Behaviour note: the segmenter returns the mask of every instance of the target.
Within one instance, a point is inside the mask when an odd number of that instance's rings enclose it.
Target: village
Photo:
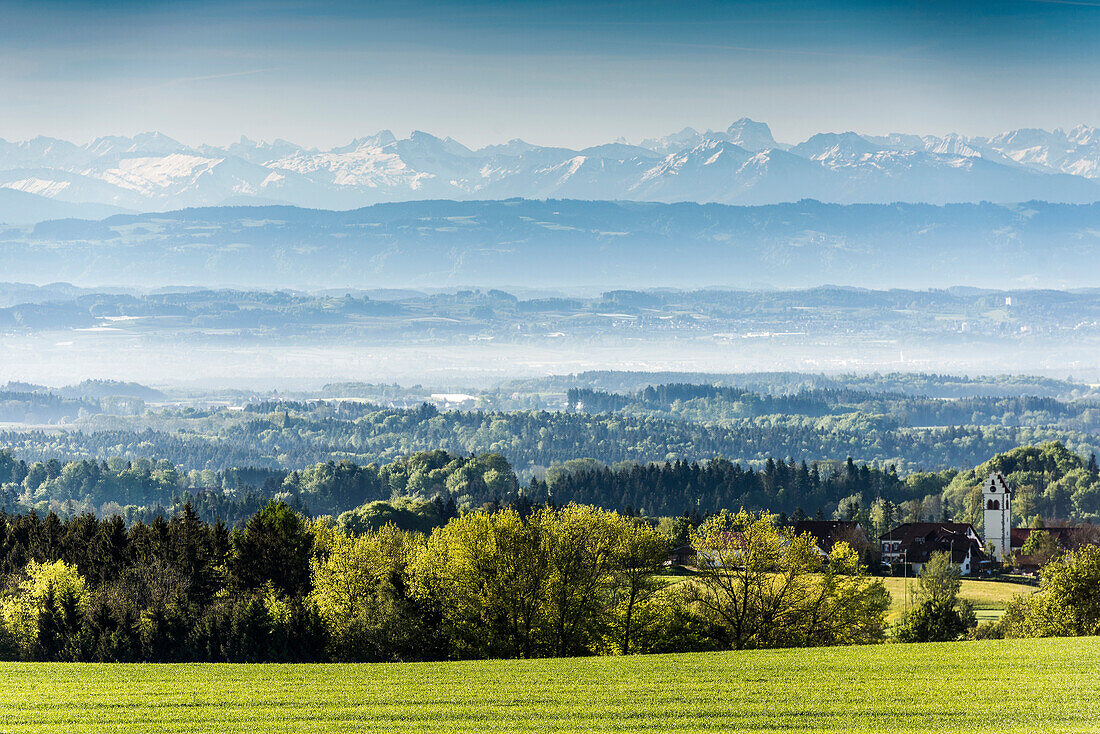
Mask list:
[[[1089,524],[1068,526],[1012,527],[1012,489],[1001,472],[993,472],[985,482],[982,495],[984,532],[981,536],[972,524],[948,520],[901,523],[874,540],[858,520],[798,520],[793,527],[794,535],[811,534],[821,556],[825,558],[837,543],[844,542],[856,550],[871,572],[877,575],[916,576],[933,555],[945,553],[964,576],[985,576],[1008,573],[1034,577],[1041,568],[1063,552],[1087,545],[1100,545],[1100,527]],[[695,550],[690,544],[673,549],[666,566],[692,566],[701,563]],[[712,566],[717,559],[710,559],[706,563]]]

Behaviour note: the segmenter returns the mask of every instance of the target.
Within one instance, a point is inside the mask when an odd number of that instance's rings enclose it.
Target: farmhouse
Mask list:
[[[1048,534],[1053,543],[1055,552],[1072,550],[1087,544],[1100,544],[1100,530],[1090,524],[1074,527],[1011,528],[1011,549],[1013,564],[1016,568],[1025,571],[1036,571],[1052,559],[1050,551],[1037,554],[1024,555],[1023,549],[1033,534],[1041,531]]]
[[[952,562],[958,564],[965,575],[977,569],[979,563],[986,559],[981,540],[970,523],[940,522],[917,522],[903,524],[880,536],[883,562],[888,564],[909,563],[917,573],[933,553],[944,552],[950,554]]]
[[[670,551],[666,565],[685,566],[689,565],[694,559],[696,555],[695,549],[690,544],[677,547]]]

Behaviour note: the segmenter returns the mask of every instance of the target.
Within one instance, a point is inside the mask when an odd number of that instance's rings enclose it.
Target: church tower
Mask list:
[[[988,478],[983,490],[984,518],[984,534],[987,547],[992,546],[993,552],[992,560],[1005,561],[1011,552],[1011,491],[1001,473],[995,472]]]

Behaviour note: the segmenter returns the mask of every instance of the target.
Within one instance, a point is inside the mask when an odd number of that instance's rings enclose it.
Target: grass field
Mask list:
[[[1034,593],[1039,587],[1018,583],[963,579],[959,597],[972,603],[979,621],[990,621],[998,619],[1002,614],[1008,602],[1017,595]],[[899,621],[902,615],[904,600],[903,586],[905,582],[904,578],[888,577],[883,579],[891,596],[891,606],[888,617],[891,623]],[[916,581],[911,577],[908,581],[908,587],[911,592],[916,588]]]
[[[1001,641],[583,659],[406,664],[293,666],[0,664],[0,732],[443,732],[545,732],[645,731],[652,732],[952,732],[1045,733],[1100,732],[1100,639]]]
[[[979,622],[994,621],[1002,615],[1009,601],[1016,596],[1023,594],[1031,594],[1038,590],[1037,586],[1022,583],[968,579],[963,579],[959,598],[970,601],[974,608]],[[899,577],[887,577],[882,579],[891,595],[891,606],[888,613],[888,621],[892,624],[899,622],[903,615],[906,579]],[[661,580],[670,587],[675,584],[689,581],[694,577],[690,572],[681,572],[661,575]],[[917,580],[911,576],[907,581],[910,592],[916,590]]]

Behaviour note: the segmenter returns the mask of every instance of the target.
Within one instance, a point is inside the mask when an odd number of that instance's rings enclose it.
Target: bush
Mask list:
[[[1041,590],[1034,595],[1018,597],[1010,603],[1001,622],[1006,637],[1088,636],[1100,634],[1100,546],[1087,545],[1065,554],[1041,569]]]
[[[964,636],[971,628],[976,626],[976,620],[973,610],[967,602],[959,602],[957,610],[953,603],[936,601],[929,599],[919,605],[909,616],[905,623],[898,628],[896,638],[901,642],[955,641]]]

